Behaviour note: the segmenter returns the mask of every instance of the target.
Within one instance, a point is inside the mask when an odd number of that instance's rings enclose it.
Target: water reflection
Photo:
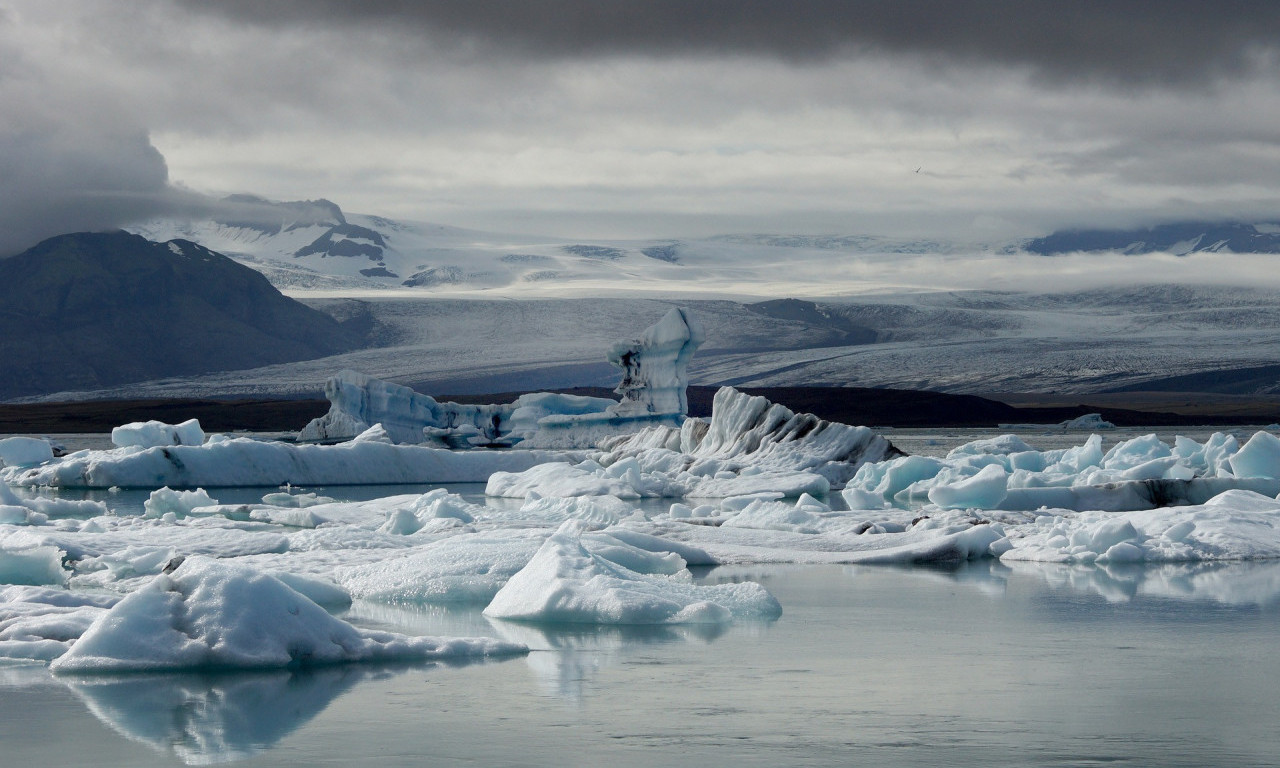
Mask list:
[[[1208,602],[1231,606],[1247,606],[1268,607],[1280,604],[1280,561],[1244,562],[1238,561],[1149,565],[1076,565],[1033,563],[1009,563],[1013,573],[1042,579],[1052,588],[1097,595],[1111,602],[1128,602],[1140,597],[1157,598],[1191,602]]]
[[[849,566],[844,570],[852,576],[897,570],[914,579],[932,579],[949,584],[966,586],[994,597],[1005,596],[1012,581],[1018,579],[1041,581],[1052,590],[1100,596],[1110,602],[1128,602],[1141,597],[1213,603],[1229,606],[1252,606],[1265,607],[1280,604],[1280,561],[1241,561],[1155,564],[1068,564],[984,559],[964,562],[908,566]]]
[[[612,626],[526,623],[489,619],[492,625],[502,639],[526,644],[532,651],[525,659],[546,694],[576,704],[581,703],[586,687],[601,669],[618,664],[624,653],[638,646],[683,642],[710,643],[726,633],[728,625],[716,624]]]
[[[396,674],[396,669],[345,666],[310,670],[212,674],[176,674],[112,677],[60,678],[102,723],[126,738],[162,752],[170,752],[190,766],[242,760],[266,750],[320,713],[336,698],[363,680]]]

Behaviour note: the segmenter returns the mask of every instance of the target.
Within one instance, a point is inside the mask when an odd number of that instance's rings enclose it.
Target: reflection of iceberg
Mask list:
[[[1015,574],[1033,576],[1059,589],[1068,589],[1081,593],[1098,595],[1112,602],[1126,602],[1141,597],[1190,602],[1209,602],[1235,606],[1273,606],[1280,602],[1280,561],[1263,562],[1210,562],[1167,564],[1158,566],[1131,564],[1105,565],[1052,565],[1041,563],[1005,562]]]
[[[490,619],[493,625],[504,639],[527,645],[533,650],[527,658],[528,664],[548,694],[574,703],[582,701],[584,685],[601,669],[616,664],[622,648],[642,645],[694,641],[712,642],[728,630],[728,626],[722,624],[605,626],[585,628],[562,625],[531,624]]]
[[[375,672],[365,667],[345,666],[314,670],[212,675],[154,675],[63,680],[99,720],[126,738],[161,751],[171,751],[184,762],[193,765],[240,760],[267,749],[324,710],[330,702]]]

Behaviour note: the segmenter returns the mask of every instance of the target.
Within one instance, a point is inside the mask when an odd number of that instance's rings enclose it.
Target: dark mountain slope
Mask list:
[[[1187,253],[1229,251],[1237,253],[1280,253],[1280,229],[1274,225],[1257,225],[1233,222],[1182,222],[1143,229],[1121,230],[1062,230],[1027,242],[1024,247],[1028,252],[1046,255],[1054,255],[1073,252],[1117,251],[1128,254],[1137,254],[1161,251],[1182,255]]]
[[[126,232],[69,234],[49,239],[23,253],[0,261],[0,399],[58,391],[100,387],[163,377],[243,368],[322,357],[359,347],[362,339],[330,317],[280,294],[261,274],[188,240],[155,243]]]

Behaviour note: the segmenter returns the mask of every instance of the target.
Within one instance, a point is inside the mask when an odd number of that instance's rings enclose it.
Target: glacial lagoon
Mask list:
[[[527,657],[465,665],[344,666],[307,671],[54,678],[41,664],[0,667],[0,735],[5,765],[69,764],[156,766],[240,761],[243,765],[485,765],[489,766],[798,765],[1272,765],[1280,763],[1280,687],[1280,562],[1115,569],[981,561],[952,568],[797,566],[717,568],[698,576],[705,583],[758,579],[783,603],[783,616],[774,622],[705,627],[596,628],[522,624],[484,618],[479,607],[386,606],[357,601],[344,617],[356,624],[424,634],[480,634],[523,641],[533,649]]]

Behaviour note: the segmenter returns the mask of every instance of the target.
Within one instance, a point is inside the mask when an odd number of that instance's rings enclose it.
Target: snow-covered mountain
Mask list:
[[[1186,223],[1131,231],[1064,231],[1034,240],[979,242],[850,235],[733,234],[702,238],[634,240],[562,239],[488,232],[347,213],[328,200],[277,203],[244,194],[224,199],[225,214],[202,221],[151,220],[130,229],[155,241],[190,239],[263,272],[277,287],[294,295],[354,295],[388,291],[457,296],[494,292],[513,297],[583,297],[641,293],[779,298],[786,296],[830,296],[878,291],[1000,288],[1039,289],[1055,268],[1079,283],[1082,274],[1109,272],[1119,281],[1114,262],[1077,265],[1049,264],[1042,256],[1066,253],[1111,258],[1114,253],[1231,256],[1280,253],[1280,225]],[[1163,268],[1162,279],[1193,283],[1228,276],[1219,263],[1183,277]],[[1239,262],[1231,268],[1247,277],[1238,283],[1254,285],[1255,264]],[[1130,261],[1126,266],[1145,281],[1152,272]]]
[[[129,229],[156,242],[180,238],[195,241],[261,271],[282,291],[339,293],[417,289],[440,295],[500,289],[505,295],[584,296],[609,294],[619,289],[688,292],[692,290],[747,294],[769,293],[782,284],[790,294],[830,292],[834,270],[844,258],[867,255],[946,254],[989,251],[989,246],[934,240],[910,240],[865,236],[810,236],[747,234],[683,240],[572,240],[482,232],[426,223],[396,221],[378,216],[349,214],[327,200],[278,203],[242,194],[225,199],[229,214],[197,222],[157,218]]]

